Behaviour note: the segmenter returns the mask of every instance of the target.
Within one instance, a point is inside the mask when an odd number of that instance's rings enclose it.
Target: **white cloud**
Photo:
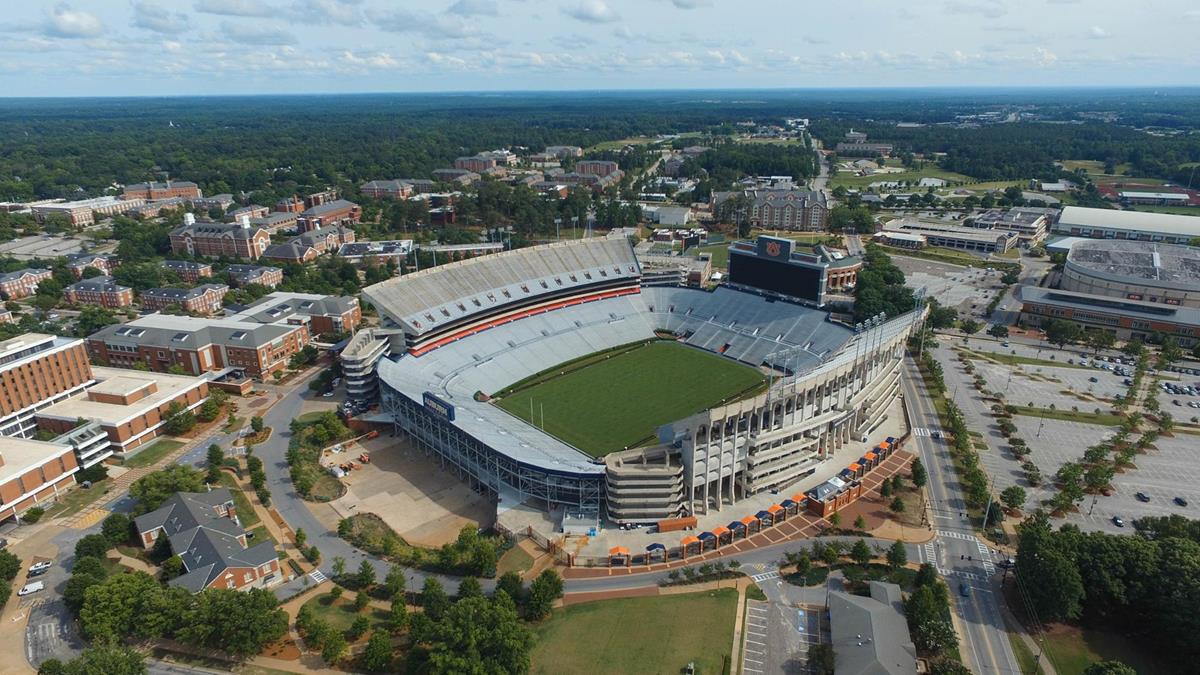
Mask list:
[[[445,11],[449,14],[455,14],[463,16],[499,16],[499,8],[496,0],[458,0]]]
[[[480,34],[481,30],[473,23],[458,15],[445,15],[439,16],[402,10],[388,11],[374,11],[368,10],[368,18],[378,28],[387,32],[421,34],[434,39],[459,39]]]
[[[260,26],[224,21],[221,25],[221,29],[228,38],[237,43],[249,45],[268,45],[275,46],[296,44],[296,37],[285,30],[276,27]]]
[[[1048,67],[1053,65],[1057,62],[1058,58],[1056,54],[1042,47],[1039,47],[1034,50],[1033,59],[1034,63],[1043,67]]]
[[[709,7],[713,5],[712,0],[670,0],[675,7],[682,9],[693,9],[703,7]]]
[[[621,17],[603,0],[577,0],[572,4],[562,8],[563,13],[578,20],[590,23],[608,23],[617,21]]]
[[[196,12],[230,16],[255,17],[268,17],[278,14],[278,9],[257,0],[196,0],[193,6]]]
[[[352,26],[361,24],[363,19],[360,7],[362,0],[297,0],[293,4],[293,18],[300,22],[330,22],[342,25]]]
[[[1001,0],[948,0],[945,4],[945,11],[949,13],[981,15],[988,18],[999,18],[1007,13],[1007,9]]]
[[[188,15],[181,13],[174,13],[152,2],[133,2],[134,16],[132,26],[164,34],[176,34],[187,30],[190,26],[190,20]]]
[[[1097,26],[1092,26],[1088,32],[1088,37],[1092,39],[1105,39],[1111,37],[1110,33],[1101,27]]]
[[[45,34],[52,37],[71,38],[87,38],[99,36],[104,32],[104,26],[100,19],[94,15],[87,12],[76,10],[66,3],[56,5],[47,19],[44,29]]]
[[[403,64],[387,52],[367,52],[357,53],[347,50],[341,53],[339,60],[344,64],[357,67],[362,67],[376,69],[396,69],[402,67]]]

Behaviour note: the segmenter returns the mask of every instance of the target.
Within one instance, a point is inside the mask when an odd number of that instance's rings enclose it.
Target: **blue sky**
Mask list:
[[[1186,0],[835,0],[264,0],[4,0],[0,26],[0,92],[12,96],[234,94],[312,92],[929,86],[1200,85],[1200,5]]]

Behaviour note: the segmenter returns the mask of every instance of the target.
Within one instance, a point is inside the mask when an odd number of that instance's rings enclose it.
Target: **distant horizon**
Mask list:
[[[794,0],[557,0],[539,3],[521,0],[47,0],[9,4],[0,20],[0,90],[16,98],[89,98],[235,95],[456,92],[759,89],[804,89],[957,87],[962,83],[985,87],[1200,87],[1200,49],[1194,41],[1200,10],[1186,0],[1156,0],[1153,10],[1118,0],[941,0],[901,6],[874,0],[842,0],[836,3],[799,3]]]

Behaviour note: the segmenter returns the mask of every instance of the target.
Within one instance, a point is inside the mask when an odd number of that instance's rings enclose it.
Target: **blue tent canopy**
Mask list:
[[[704,540],[714,539],[717,537],[711,532],[706,532],[699,533],[698,538]]]
[[[766,510],[760,510],[755,516],[760,519],[771,517],[772,514]]]
[[[733,521],[727,525],[727,528],[731,530],[744,529],[745,525],[739,521]]]
[[[665,545],[658,543],[652,543],[645,547],[647,552],[657,550],[665,550]]]
[[[792,507],[797,506],[796,502],[790,499],[786,499],[781,502],[781,506],[788,508]]]

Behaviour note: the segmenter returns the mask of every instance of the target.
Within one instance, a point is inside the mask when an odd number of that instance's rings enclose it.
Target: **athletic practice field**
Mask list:
[[[561,366],[529,379],[530,385],[516,384],[516,391],[503,397],[498,404],[511,413],[544,429],[549,433],[596,457],[649,442],[660,425],[675,421],[761,386],[764,378],[758,371],[728,359],[674,342],[664,341],[613,351]]]
[[[551,617],[535,627],[536,641],[531,657],[533,675],[569,673],[655,673],[668,675],[682,672],[688,663],[695,663],[696,673],[722,673],[731,654],[738,595],[734,589],[672,595],[615,599],[577,604],[554,610]]]

